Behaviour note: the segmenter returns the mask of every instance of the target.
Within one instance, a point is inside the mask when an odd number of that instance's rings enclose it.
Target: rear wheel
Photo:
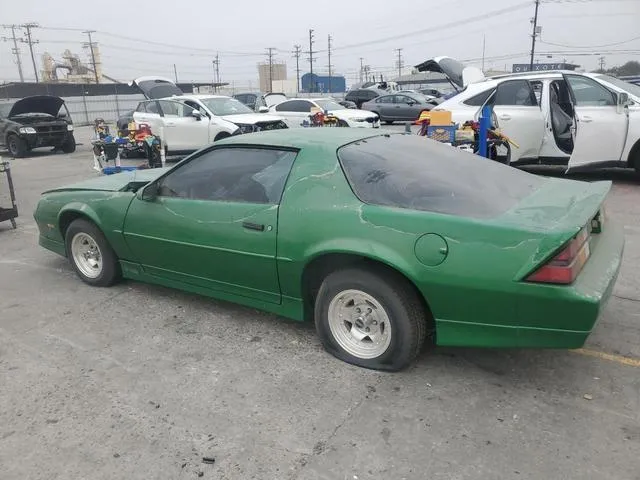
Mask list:
[[[18,158],[24,157],[28,150],[27,142],[15,134],[10,134],[8,137],[7,146],[10,153],[13,157]]]
[[[424,309],[412,286],[405,280],[393,274],[383,276],[374,269],[364,267],[346,269],[331,273],[324,280],[318,292],[315,304],[315,323],[318,334],[327,351],[345,362],[367,368],[379,370],[397,371],[407,367],[417,356],[424,342],[426,333],[426,318]]]
[[[86,283],[90,285],[103,287],[110,286],[121,278],[121,272],[119,263],[115,253],[98,227],[89,221],[81,218],[72,221],[65,233],[65,245],[68,257],[78,276]]]

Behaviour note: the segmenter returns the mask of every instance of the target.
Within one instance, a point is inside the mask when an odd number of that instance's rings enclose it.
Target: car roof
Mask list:
[[[336,150],[342,146],[364,139],[383,135],[402,134],[401,132],[379,130],[374,132],[369,129],[343,128],[293,128],[259,132],[243,135],[238,135],[219,140],[215,145],[239,145],[248,146],[255,145],[281,147],[303,149],[307,147],[320,147],[324,149]]]

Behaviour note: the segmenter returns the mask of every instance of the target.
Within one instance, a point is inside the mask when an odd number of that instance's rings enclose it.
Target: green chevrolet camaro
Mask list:
[[[451,346],[576,348],[584,344],[613,288],[620,265],[624,241],[622,230],[605,219],[603,205],[611,182],[590,183],[538,177],[417,136],[360,129],[323,128],[286,130],[231,137],[193,154],[171,168],[143,170],[101,177],[44,192],[35,212],[42,246],[68,258],[80,278],[90,285],[107,286],[125,278],[163,285],[243,304],[297,320],[313,320],[325,348],[339,359],[368,368],[396,371],[410,364],[426,343]]]

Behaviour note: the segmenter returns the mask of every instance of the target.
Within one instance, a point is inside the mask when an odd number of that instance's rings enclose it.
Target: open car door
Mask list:
[[[574,116],[574,146],[566,171],[620,161],[628,133],[629,118],[628,109],[625,105],[627,100],[624,95],[614,93],[593,79],[582,75],[563,74],[564,79],[569,89]]]
[[[501,82],[476,114],[477,119],[485,105],[491,106],[495,116],[493,122],[497,121],[497,125],[501,132],[519,146],[511,148],[511,163],[527,158],[532,159],[538,158],[542,145],[545,132],[545,119],[530,82],[525,79],[514,79]]]

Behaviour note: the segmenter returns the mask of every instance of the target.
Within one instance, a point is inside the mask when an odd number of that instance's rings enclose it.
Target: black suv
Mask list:
[[[13,157],[24,157],[32,148],[43,147],[54,147],[54,150],[61,150],[65,153],[71,153],[75,151],[76,145],[73,133],[73,124],[63,98],[52,96],[31,96],[16,101],[0,102],[0,146],[7,148]]]

